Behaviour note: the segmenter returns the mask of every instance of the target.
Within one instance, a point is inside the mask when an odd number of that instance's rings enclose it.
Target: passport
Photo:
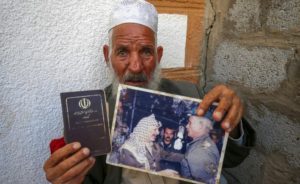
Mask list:
[[[65,92],[60,94],[61,100],[62,109],[64,125],[64,136],[67,143],[75,142],[80,142],[82,146],[90,149],[92,156],[97,156],[106,154],[111,151],[110,135],[109,133],[108,118],[105,94],[104,90],[91,90],[89,91]]]

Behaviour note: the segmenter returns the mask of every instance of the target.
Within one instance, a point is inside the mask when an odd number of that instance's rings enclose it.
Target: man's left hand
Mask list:
[[[233,138],[237,137],[239,133],[237,126],[242,117],[244,108],[241,100],[237,95],[232,89],[225,85],[217,85],[205,95],[203,100],[200,104],[197,110],[197,115],[202,116],[203,116],[213,102],[217,102],[219,103],[213,114],[213,119],[216,121],[220,121],[223,119],[222,123],[222,127],[225,131],[230,132],[230,134]],[[223,116],[226,114],[225,118]]]

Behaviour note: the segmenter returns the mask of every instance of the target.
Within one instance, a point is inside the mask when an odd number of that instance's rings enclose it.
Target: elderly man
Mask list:
[[[106,89],[107,98],[109,103],[110,115],[112,117],[115,101],[116,87],[118,83],[122,83],[135,86],[154,89],[166,92],[198,98],[202,97],[198,92],[197,87],[191,84],[176,83],[165,79],[160,79],[160,73],[159,66],[163,53],[163,48],[156,45],[157,21],[157,12],[153,5],[143,0],[125,0],[118,3],[118,5],[112,12],[110,20],[109,33],[109,45],[103,46],[103,51],[106,62],[110,65],[115,77],[113,85]],[[100,156],[96,158],[90,157],[90,153],[88,148],[82,148],[80,143],[74,142],[66,145],[58,150],[45,162],[44,167],[46,177],[49,182],[58,184],[63,183],[100,183],[108,184],[131,183],[178,183],[178,181],[168,179],[158,176],[108,165],[105,162],[105,156]],[[240,99],[233,90],[224,85],[218,85],[207,93],[199,107],[197,113],[199,116],[203,115],[211,104],[216,101],[220,102],[213,115],[216,121],[223,119],[222,126],[226,131],[230,132],[232,138],[239,138],[236,140],[230,139],[225,157],[224,166],[231,167],[237,165],[247,156],[252,145],[249,141],[251,136],[245,134],[253,131],[245,121],[240,123],[243,112],[243,107]],[[244,135],[242,127],[247,128]],[[247,146],[239,146],[242,143]],[[227,112],[225,117],[222,116]]]
[[[215,179],[217,172],[218,165],[219,159],[219,152],[215,144],[209,136],[209,133],[212,128],[212,123],[209,119],[202,117],[195,116],[191,116],[188,123],[186,127],[187,128],[188,136],[192,138],[192,142],[187,145],[187,149],[184,158],[181,163],[181,173],[183,177],[203,182],[208,183],[215,183]]]

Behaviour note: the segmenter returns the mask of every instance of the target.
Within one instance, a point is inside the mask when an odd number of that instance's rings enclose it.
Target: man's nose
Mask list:
[[[140,73],[142,70],[143,69],[142,60],[138,53],[136,52],[135,52],[131,54],[128,68],[130,72],[131,71],[133,73]]]

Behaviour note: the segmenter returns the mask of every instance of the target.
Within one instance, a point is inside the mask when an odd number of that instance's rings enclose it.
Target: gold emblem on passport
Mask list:
[[[91,101],[90,100],[86,98],[81,98],[83,99],[79,100],[79,107],[82,109],[86,109],[90,107],[91,105]]]
[[[87,147],[91,150],[91,155],[95,156],[107,154],[111,149],[109,130],[107,109],[106,108],[106,99],[104,90],[91,90],[87,91],[83,91],[71,92],[60,93],[62,106],[62,110],[64,123],[64,136],[67,143],[75,142],[75,141],[79,142],[83,147]]]

